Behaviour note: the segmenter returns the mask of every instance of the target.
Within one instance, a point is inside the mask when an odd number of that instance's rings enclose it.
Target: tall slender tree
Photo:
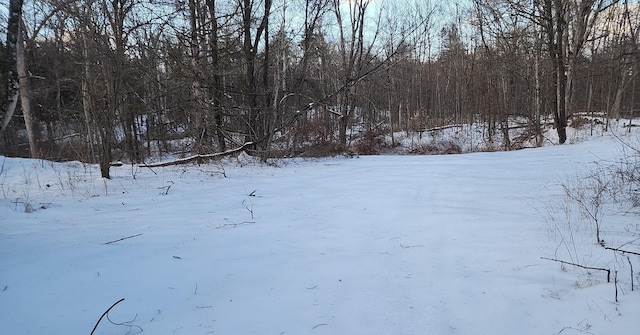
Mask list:
[[[17,59],[18,55],[18,43],[20,31],[20,22],[22,15],[23,0],[10,0],[9,9],[9,13],[7,29],[7,37],[6,48],[7,52],[8,84],[8,91],[6,97],[3,120],[0,126],[0,134],[5,131],[15,111],[19,96],[19,86],[18,63]]]

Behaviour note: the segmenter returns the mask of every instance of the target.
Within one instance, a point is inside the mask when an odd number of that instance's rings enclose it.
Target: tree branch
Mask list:
[[[617,251],[615,252],[625,253],[629,254],[638,255],[640,256],[640,253],[638,252],[629,251],[617,248],[607,247],[605,246],[604,248],[608,250]]]
[[[110,244],[121,241],[127,239],[143,235],[142,233],[138,234],[125,237],[111,241],[104,243],[105,244]]]
[[[539,257],[542,259],[549,260],[557,262],[574,266],[581,268],[592,270],[606,271],[607,273],[607,282],[610,282],[610,277],[611,271],[610,269],[602,268],[591,267],[585,266],[571,262],[564,261],[556,259],[543,257]]]
[[[187,157],[171,161],[155,163],[145,164],[138,165],[141,167],[146,167],[150,168],[155,167],[164,167],[168,166],[185,164],[202,159],[208,159],[222,157],[243,151],[247,148],[254,145],[256,142],[245,142],[242,146],[222,152],[210,154],[200,154]]]
[[[91,331],[90,335],[93,335],[99,324],[103,318],[107,315],[109,311],[119,303],[125,300],[124,298],[123,298],[119,300],[112,305],[104,312],[96,323],[92,331]]]

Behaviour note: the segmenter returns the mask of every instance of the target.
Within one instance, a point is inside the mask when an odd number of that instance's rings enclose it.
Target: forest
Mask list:
[[[109,178],[112,162],[143,163],[154,157],[221,154],[243,150],[259,158],[328,155],[354,150],[362,154],[375,153],[375,147],[400,132],[416,133],[463,124],[483,124],[487,142],[499,137],[498,147],[503,150],[519,149],[524,137],[542,146],[542,128],[554,126],[560,145],[567,140],[566,128],[573,123],[590,122],[584,115],[596,115],[602,120],[640,117],[640,4],[635,0],[478,0],[443,2],[432,0],[65,0],[12,0],[0,6],[4,43],[0,45],[0,155],[100,163],[102,177]],[[510,132],[515,126],[525,130],[517,137]]]

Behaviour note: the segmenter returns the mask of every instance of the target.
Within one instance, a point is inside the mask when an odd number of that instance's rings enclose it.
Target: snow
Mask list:
[[[159,168],[114,167],[112,180],[100,179],[98,166],[0,157],[0,323],[5,334],[89,334],[101,315],[114,303],[124,297],[99,324],[94,334],[433,334],[628,334],[638,331],[640,310],[638,282],[633,292],[627,260],[594,244],[592,228],[564,229],[564,183],[600,162],[613,160],[620,154],[620,143],[606,135],[580,143],[516,151],[437,156],[369,156],[307,160],[280,160],[273,166],[260,164],[244,156],[217,163]],[[618,269],[618,302],[614,302],[616,285],[606,282],[606,273],[562,265],[540,257],[571,259],[564,250],[573,247],[571,255],[577,262]],[[614,213],[609,217],[625,219],[633,234],[640,234],[637,216]],[[562,231],[575,233],[571,245],[563,239]],[[640,270],[639,258],[633,255],[631,262]]]

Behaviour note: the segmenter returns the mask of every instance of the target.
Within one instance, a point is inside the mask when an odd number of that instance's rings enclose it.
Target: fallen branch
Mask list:
[[[153,168],[154,167],[163,167],[177,165],[186,164],[195,161],[203,159],[208,159],[222,157],[243,151],[247,148],[255,144],[254,142],[247,142],[239,147],[222,152],[210,154],[200,154],[187,157],[171,161],[145,164],[138,165],[141,167]]]
[[[421,131],[426,132],[431,132],[444,130],[452,128],[461,128],[464,126],[461,124],[451,124],[453,125],[448,125],[437,127],[427,128],[425,129],[421,129]]]
[[[543,257],[539,257],[542,259],[549,260],[557,262],[574,266],[581,268],[592,270],[606,271],[607,273],[607,281],[609,284],[610,280],[611,269],[601,268],[591,267],[585,266],[571,262],[564,261],[556,259],[549,258]]]
[[[232,227],[234,228],[238,226],[248,224],[253,224],[257,222],[253,221],[248,221],[238,222],[234,222],[226,218],[224,218],[225,221],[230,222],[230,223],[217,226],[213,227],[214,226],[209,226],[210,228],[215,229],[220,229],[226,227]]]
[[[424,245],[419,245],[421,244],[415,245],[403,245],[399,239],[398,242],[399,240],[399,245],[403,248],[405,249],[417,247],[424,247]]]
[[[109,311],[119,303],[125,300],[124,298],[123,298],[119,300],[112,305],[104,312],[96,323],[92,331],[91,331],[90,335],[93,335],[99,324],[103,318],[107,315]]]
[[[565,331],[565,330],[569,330],[581,332],[585,334],[595,335],[593,333],[583,330],[577,328],[569,327],[564,327],[561,331],[556,334],[559,335]]]
[[[617,248],[608,247],[604,247],[605,249],[614,251],[619,252],[624,254],[624,253],[636,255],[640,255],[640,253],[638,252],[629,251]]]
[[[104,243],[105,244],[109,244],[121,241],[127,239],[143,235],[142,233],[138,234],[125,237],[115,240]]]

